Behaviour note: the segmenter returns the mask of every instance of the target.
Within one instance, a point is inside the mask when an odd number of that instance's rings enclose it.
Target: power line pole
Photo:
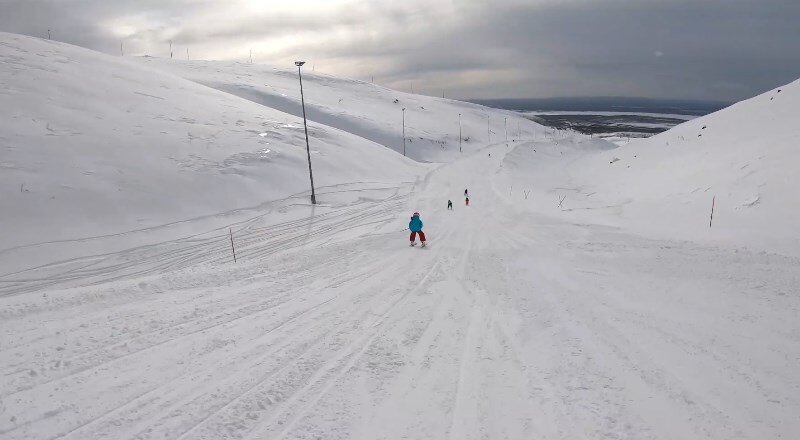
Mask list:
[[[301,102],[303,115],[305,136],[307,148],[307,154],[309,169],[309,174],[311,186],[311,203],[315,205],[316,203],[314,184],[313,180],[313,176],[310,153],[309,140],[308,135],[306,115],[304,103],[304,97],[302,81],[301,66],[306,63],[303,61],[296,61],[295,64],[298,68],[298,72],[300,84],[301,94]]]
[[[461,115],[459,112],[459,151],[461,154],[462,150],[462,138],[463,138],[462,134]]]
[[[405,125],[405,112],[406,108],[402,108],[402,126],[403,146],[403,155],[406,156],[406,146]]]

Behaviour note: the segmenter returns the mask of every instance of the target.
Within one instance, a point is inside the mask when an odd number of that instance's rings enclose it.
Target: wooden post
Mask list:
[[[231,243],[232,250],[234,262],[237,262],[235,251],[234,242],[232,236],[232,228],[229,228],[230,239]]]
[[[712,199],[712,204],[710,218],[709,224],[709,228],[711,228],[713,219],[713,216],[715,204],[715,195]]]

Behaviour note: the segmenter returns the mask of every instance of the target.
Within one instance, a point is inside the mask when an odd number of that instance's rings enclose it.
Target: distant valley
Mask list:
[[[689,120],[717,111],[728,106],[731,103],[721,102],[648,99],[646,98],[626,98],[602,97],[600,98],[562,98],[471,100],[475,103],[520,112],[527,118],[541,124],[558,129],[569,129],[619,142],[632,138],[644,138],[660,133]]]

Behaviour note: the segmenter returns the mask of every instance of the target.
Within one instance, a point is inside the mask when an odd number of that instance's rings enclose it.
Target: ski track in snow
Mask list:
[[[228,230],[212,231],[211,237],[192,236],[172,241],[143,246],[114,253],[81,257],[49,264],[24,271],[0,275],[0,296],[38,290],[47,287],[70,285],[71,280],[82,285],[104,283],[120,279],[132,278],[207,263],[220,263],[232,259]],[[236,228],[236,244],[240,247],[236,257],[247,259],[289,248],[300,238],[305,242],[319,238],[323,241],[329,239],[329,232],[339,228],[346,223],[351,227],[371,226],[387,220],[380,215],[388,210],[396,210],[403,199],[401,192],[404,188],[395,188],[393,196],[382,200],[378,203],[358,203],[347,209],[339,209],[326,213],[261,227],[253,225],[259,216]],[[29,272],[42,273],[53,272],[48,276],[26,276]],[[367,192],[366,188],[357,191]]]
[[[579,438],[680,439],[703,438],[736,439],[793,438],[800,430],[800,335],[794,274],[798,262],[790,257],[635,236],[611,227],[569,223],[515,206],[493,181],[508,149],[504,146],[491,146],[492,160],[482,152],[437,169],[412,186],[399,186],[378,200],[362,200],[289,221],[270,224],[244,222],[236,231],[238,265],[231,262],[228,235],[186,238],[98,256],[81,258],[2,277],[3,335],[0,356],[0,439],[390,439]],[[406,212],[421,210],[431,245],[425,249],[407,248]],[[470,188],[472,207],[457,203],[463,187]],[[443,208],[448,196],[457,202],[452,213]]]

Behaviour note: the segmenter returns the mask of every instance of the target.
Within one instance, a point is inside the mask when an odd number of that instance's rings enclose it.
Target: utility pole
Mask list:
[[[461,154],[462,150],[462,130],[461,119],[461,115],[459,112],[459,151]]]
[[[402,126],[403,146],[403,152],[404,158],[406,155],[406,146],[405,125],[405,112],[406,108],[402,108]]]
[[[303,115],[305,136],[307,148],[307,153],[309,169],[309,174],[311,185],[311,203],[315,205],[316,204],[315,191],[314,186],[309,143],[307,125],[306,115],[304,103],[304,96],[302,83],[302,79],[301,68],[305,62],[303,61],[296,61],[295,64],[298,68],[298,72],[300,84],[301,94],[301,102]]]

